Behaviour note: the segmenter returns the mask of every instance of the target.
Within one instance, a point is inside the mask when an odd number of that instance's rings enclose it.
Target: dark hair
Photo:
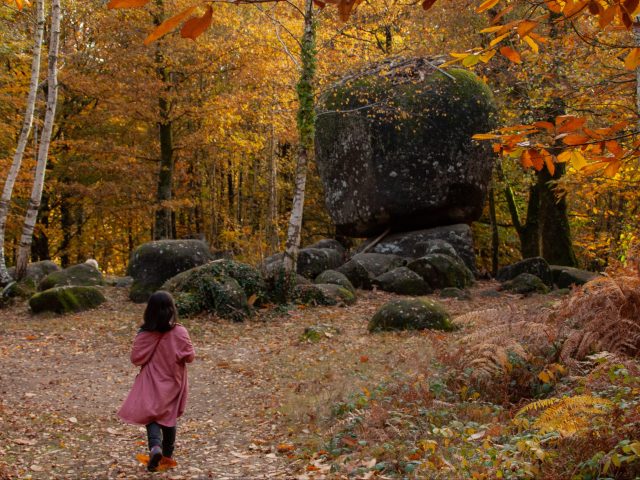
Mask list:
[[[157,291],[151,295],[143,316],[144,322],[140,329],[147,331],[152,331],[165,332],[170,330],[175,326],[178,316],[177,309],[173,298],[169,292],[163,291]]]

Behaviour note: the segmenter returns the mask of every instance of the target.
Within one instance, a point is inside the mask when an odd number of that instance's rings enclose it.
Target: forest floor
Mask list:
[[[108,302],[96,310],[62,317],[53,315],[32,316],[24,303],[0,311],[0,477],[41,479],[119,478],[220,479],[304,478],[333,478],[328,468],[315,459],[333,432],[332,411],[341,404],[383,383],[400,378],[427,378],[436,367],[433,356],[439,344],[452,342],[459,333],[424,332],[368,333],[366,324],[379,306],[396,296],[381,292],[360,292],[357,304],[347,307],[294,307],[287,312],[270,309],[261,310],[250,320],[239,324],[204,316],[184,320],[197,350],[197,360],[189,366],[190,394],[186,412],[179,422],[176,453],[177,467],[160,474],[148,474],[135,455],[146,453],[144,428],[123,424],[115,415],[138,370],[129,363],[130,346],[142,318],[143,306],[129,302],[124,289],[108,288]],[[553,296],[481,295],[482,291],[495,290],[498,284],[480,281],[472,290],[472,300],[438,299],[454,315],[512,304],[536,310],[560,299]],[[315,343],[301,339],[305,327],[319,323],[332,325],[340,331]]]

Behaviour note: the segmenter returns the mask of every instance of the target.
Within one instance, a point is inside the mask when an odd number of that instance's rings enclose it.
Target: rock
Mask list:
[[[433,289],[441,289],[449,287],[465,288],[472,285],[474,281],[474,276],[461,259],[439,253],[433,253],[415,260],[408,264],[408,268],[412,270],[422,277],[427,284]]]
[[[344,288],[334,284],[313,284],[309,285],[299,285],[294,288],[294,297],[298,303],[309,305],[323,305],[327,306],[340,305],[350,305],[355,303],[357,297],[351,292]]]
[[[373,280],[373,284],[379,286],[381,290],[404,295],[425,295],[431,293],[432,290],[422,277],[407,267],[399,267],[377,277]]]
[[[304,248],[299,251],[297,263],[297,273],[307,278],[311,279],[316,277],[325,270],[334,269],[342,265],[343,261],[342,253],[332,248]]]
[[[34,295],[29,301],[29,305],[33,313],[38,313],[48,311],[63,314],[88,310],[95,308],[105,302],[106,300],[100,289],[92,286],[60,286],[43,291]]]
[[[204,264],[213,259],[208,247],[202,240],[160,240],[143,244],[133,251],[127,270],[127,275],[133,277],[134,281],[129,296],[135,302],[146,302],[150,295],[157,290],[169,279],[184,271]]]
[[[390,254],[368,253],[360,253],[353,256],[351,260],[335,270],[345,275],[356,288],[371,289],[373,279],[395,268],[406,265],[407,261],[401,257]]]
[[[469,291],[460,289],[455,287],[448,287],[441,290],[440,295],[441,298],[454,298],[460,300],[469,300],[471,297]]]
[[[545,284],[539,277],[529,273],[521,273],[513,279],[502,283],[502,289],[510,292],[519,294],[538,293],[544,294],[549,292],[549,288]]]
[[[327,324],[319,324],[307,327],[306,327],[301,337],[302,340],[314,343],[326,338],[330,338],[340,333],[339,329]]]
[[[549,287],[553,287],[553,277],[549,265],[543,257],[533,257],[532,258],[528,258],[514,264],[500,268],[497,273],[496,278],[501,283],[515,278],[522,273],[528,273],[536,276],[539,278]]]
[[[353,285],[345,275],[337,271],[333,270],[326,270],[316,277],[313,283],[320,284],[334,284],[342,287],[348,290],[352,293],[355,294],[356,291]]]
[[[203,282],[198,284],[198,287],[193,289],[185,288],[173,293],[180,316],[193,316],[206,311],[234,321],[241,321],[251,314],[251,309],[248,303],[246,294],[237,281],[230,277],[223,275],[208,277],[199,277]]]
[[[497,290],[493,289],[487,289],[478,292],[477,295],[481,297],[488,298],[498,298],[502,296],[501,292]]]
[[[477,273],[472,231],[468,224],[457,224],[429,229],[400,233],[391,234],[374,246],[370,251],[376,253],[393,254],[412,259],[422,257],[430,253],[441,253],[452,254],[447,244],[452,247],[457,254],[474,274]],[[360,248],[366,248],[368,241]]]
[[[338,251],[342,255],[344,255],[346,251],[345,247],[337,240],[333,239],[323,239],[311,245],[305,248],[308,248],[332,249]]]
[[[250,305],[263,303],[267,296],[266,284],[259,271],[251,266],[243,263],[227,259],[219,259],[183,272],[168,280],[161,288],[176,295],[176,303],[182,315],[192,316],[205,311],[215,313],[224,318],[240,321],[250,314]]]
[[[129,276],[124,276],[126,277],[118,277],[114,278],[113,282],[113,286],[117,288],[130,288],[133,284],[134,280],[133,278]]]
[[[62,270],[51,273],[42,280],[39,285],[39,290],[44,291],[55,287],[64,286],[92,286],[101,285],[105,282],[101,272],[89,264],[84,263],[82,264],[74,265]]]
[[[59,266],[50,260],[45,260],[28,264],[26,274],[24,280],[28,280],[32,282],[35,287],[42,281],[42,279],[51,273],[62,270]],[[13,278],[15,278],[15,268],[13,267],[8,270],[9,275]]]
[[[550,267],[555,285],[559,288],[568,288],[574,285],[582,285],[598,277],[599,274],[592,272],[571,267],[554,265],[550,265]]]
[[[394,300],[382,306],[375,314],[370,321],[368,326],[369,332],[392,330],[415,330],[430,329],[450,331],[454,329],[450,316],[443,306],[431,300],[419,298],[410,299]]]
[[[316,130],[316,160],[324,188],[327,207],[339,233],[350,236],[373,236],[389,227],[397,232],[457,223],[468,223],[480,217],[492,169],[492,153],[489,143],[472,140],[472,134],[491,131],[495,126],[495,106],[491,92],[482,80],[467,70],[448,69],[446,75],[421,58],[399,61],[394,59],[371,69],[372,73],[356,76],[357,80],[340,82],[320,98]],[[367,105],[376,105],[372,108],[360,108]]]

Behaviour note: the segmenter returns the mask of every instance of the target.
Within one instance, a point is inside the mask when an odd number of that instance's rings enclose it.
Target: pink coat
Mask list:
[[[188,383],[186,364],[194,360],[195,352],[188,333],[184,327],[177,324],[173,329],[165,333],[141,331],[135,338],[131,354],[131,363],[142,367],[128,396],[118,412],[119,417],[127,423],[144,425],[155,422],[168,427],[176,426],[177,418],[183,414],[186,406]]]

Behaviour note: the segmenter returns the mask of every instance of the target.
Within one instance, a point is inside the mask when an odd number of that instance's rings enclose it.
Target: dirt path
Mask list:
[[[300,432],[321,444],[321,423],[336,402],[390,377],[428,372],[434,344],[444,340],[444,334],[431,332],[378,334],[373,342],[365,327],[374,310],[393,296],[379,292],[362,292],[358,303],[351,307],[302,308],[278,315],[263,311],[252,320],[239,325],[204,317],[184,321],[196,346],[198,357],[189,370],[191,386],[187,412],[179,424],[176,456],[178,467],[153,478],[188,479],[210,478],[225,479],[293,478],[305,467],[281,452]],[[24,304],[0,312],[0,458],[18,478],[50,479],[61,478],[151,478],[135,458],[136,453],[145,453],[144,429],[120,423],[115,414],[137,372],[128,362],[129,347],[142,317],[143,306],[131,304],[122,290],[108,289],[109,302],[96,311],[68,316],[31,316]],[[305,327],[318,323],[332,324],[341,332],[316,344],[299,339]],[[444,301],[453,314],[495,305],[506,300],[477,296],[473,302]],[[476,291],[490,286],[480,284]]]

